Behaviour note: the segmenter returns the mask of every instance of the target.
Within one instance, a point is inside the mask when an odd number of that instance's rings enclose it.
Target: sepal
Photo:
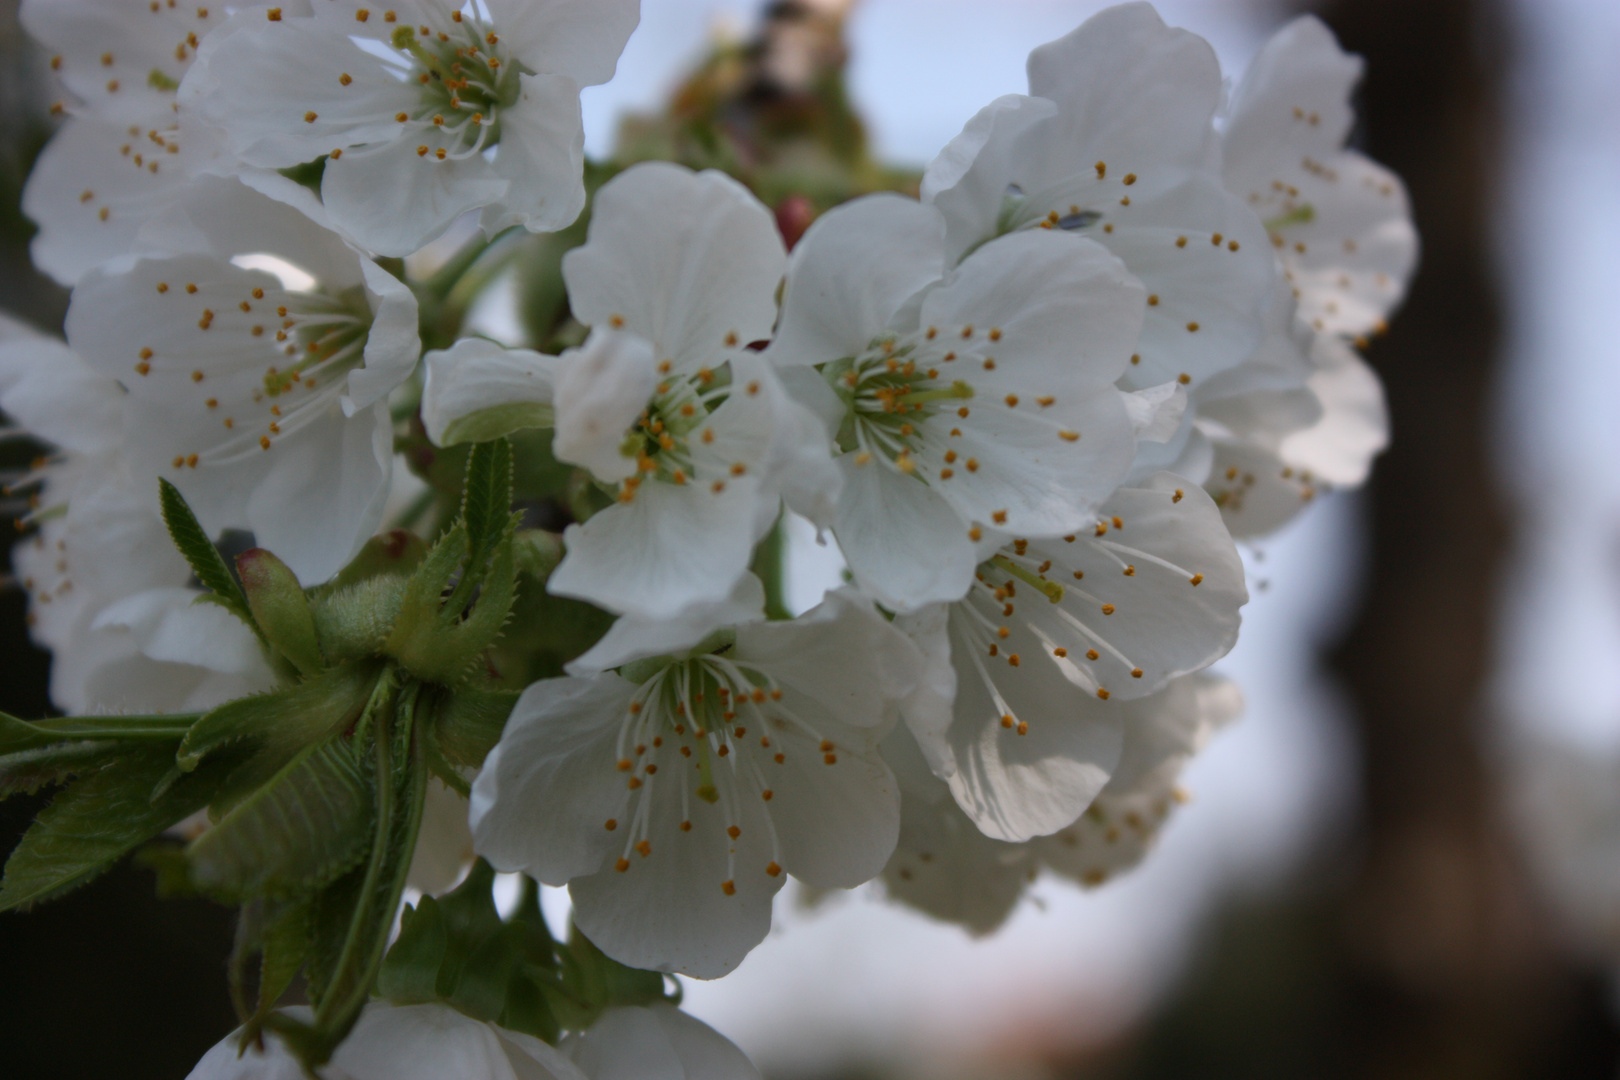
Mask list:
[[[297,578],[281,560],[265,549],[253,548],[236,557],[236,567],[248,607],[268,644],[289,661],[301,675],[314,675],[326,667],[309,601]]]

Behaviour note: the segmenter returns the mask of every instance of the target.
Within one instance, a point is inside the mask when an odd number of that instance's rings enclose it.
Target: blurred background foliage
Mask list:
[[[1182,981],[1149,1013],[1102,1040],[1013,1031],[984,1054],[983,1078],[1050,1080],[1614,1078],[1620,1065],[1620,1036],[1609,973],[1570,953],[1507,827],[1486,702],[1493,655],[1492,630],[1513,523],[1492,468],[1489,416],[1503,354],[1501,298],[1491,269],[1504,102],[1516,54],[1514,23],[1496,0],[1327,0],[1313,7],[1368,64],[1357,144],[1406,178],[1425,248],[1407,306],[1368,355],[1387,385],[1396,439],[1368,486],[1368,564],[1349,624],[1324,660],[1354,705],[1349,733],[1360,773],[1349,828],[1333,832],[1279,885],[1220,906],[1208,919]],[[177,1078],[233,1023],[224,988],[231,913],[200,901],[157,901],[151,872],[127,865],[93,887],[24,917],[0,915],[0,1073],[9,1078]],[[869,190],[915,191],[918,175],[877,162],[845,81],[844,4],[787,1],[766,6],[753,33],[716,42],[656,113],[624,119],[613,166],[655,157],[728,170],[773,207],[790,241],[826,208]],[[0,3],[0,308],[43,327],[59,327],[67,295],[30,268],[19,194],[30,164],[50,131],[46,71],[17,28],[15,0]],[[26,716],[45,714],[48,659],[27,642],[23,596],[11,587],[0,593],[0,708]],[[526,240],[532,257],[515,260],[522,316],[535,339],[567,315],[554,260],[583,236],[579,226],[558,237]],[[850,1080],[921,1075],[889,1060],[813,1071],[776,1064],[781,1080]],[[8,848],[43,800],[0,803],[0,846]],[[0,469],[24,466],[38,448],[0,441]]]

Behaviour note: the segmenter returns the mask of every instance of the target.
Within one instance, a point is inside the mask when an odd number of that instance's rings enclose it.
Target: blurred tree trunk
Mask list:
[[[1577,980],[1559,956],[1506,830],[1490,756],[1489,711],[1485,699],[1510,521],[1489,461],[1491,398],[1501,358],[1501,315],[1490,258],[1504,90],[1510,60],[1505,13],[1494,0],[1331,0],[1319,9],[1347,49],[1368,58],[1361,103],[1366,152],[1406,178],[1423,241],[1423,262],[1396,333],[1372,347],[1370,358],[1387,386],[1395,438],[1370,487],[1370,572],[1359,615],[1330,659],[1354,698],[1363,769],[1362,859],[1345,901],[1342,948],[1356,1019],[1348,1035],[1359,1076],[1380,1077],[1541,1077],[1567,1037]]]

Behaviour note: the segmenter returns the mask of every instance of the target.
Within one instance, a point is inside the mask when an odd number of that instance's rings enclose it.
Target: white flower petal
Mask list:
[[[396,1006],[374,1001],[366,1006],[350,1035],[337,1048],[326,1071],[349,1080],[526,1080],[586,1080],[585,1074],[561,1053],[532,1036],[495,1027],[440,1004]],[[306,1074],[276,1034],[265,1032],[263,1050],[250,1044],[245,1053],[239,1046],[239,1032],[226,1037],[201,1059],[187,1080],[298,1080]],[[284,1010],[295,1019],[308,1024],[314,1017],[308,1007],[298,1006]]]
[[[787,259],[772,215],[743,186],[714,170],[698,174],[666,162],[633,165],[597,193],[587,243],[564,256],[563,269],[575,317],[590,326],[621,326],[651,341],[661,360],[670,359],[680,372],[719,366],[727,349],[768,337],[776,317],[775,293]]]
[[[1382,385],[1377,376],[1347,344],[1325,335],[1319,336],[1311,356],[1320,365],[1307,384],[1322,405],[1321,418],[1316,423],[1283,438],[1278,452],[1282,460],[1296,469],[1310,473],[1322,481],[1341,488],[1361,485],[1370,470],[1372,459],[1389,444],[1389,420]]]
[[[255,635],[240,620],[217,604],[197,603],[202,594],[188,588],[172,587],[144,591],[114,603],[102,611],[88,627],[93,630],[115,627],[129,630],[139,650],[152,660],[200,667],[225,674],[252,675],[268,670]]]
[[[762,801],[743,797],[735,808],[694,798],[683,807],[679,775],[652,784],[647,833],[650,855],[629,852],[623,857],[632,864],[622,874],[612,866],[569,882],[576,924],[587,937],[610,956],[631,966],[710,979],[729,974],[764,937],[770,928],[772,899],[785,881],[785,874],[766,872],[773,861],[770,827]],[[607,837],[599,821],[587,826]],[[739,836],[730,839],[724,830],[736,826]],[[690,821],[690,830],[679,828],[682,821]]]
[[[646,340],[634,334],[599,330],[579,349],[566,352],[556,363],[555,403],[557,415],[553,452],[559,460],[584,466],[603,482],[621,481],[637,474],[637,453],[625,451],[628,428],[645,409],[658,381],[653,350]]]
[[[1091,694],[1102,688],[1115,698],[1135,698],[1157,690],[1178,676],[1206,667],[1231,649],[1237,638],[1240,608],[1248,599],[1241,560],[1212,499],[1184,478],[1161,472],[1134,488],[1122,488],[1100,508],[1097,528],[1060,540],[1030,541],[1020,564],[1050,564],[1043,575],[1066,589],[1062,600],[1053,604],[1030,588],[1018,585],[1017,621],[1029,621],[1043,641],[1042,659],[1061,647],[1068,653],[1059,665],[1075,683]],[[1036,659],[1025,655],[1025,667]]]
[[[857,454],[845,454],[837,460],[845,480],[833,529],[859,588],[893,611],[910,612],[927,604],[958,599],[970,585],[975,560],[967,526],[946,500],[923,482],[896,472],[874,460],[856,465]]]
[[[1145,291],[1125,267],[1103,247],[1082,238],[1037,231],[1007,236],[984,245],[963,262],[957,273],[926,295],[921,308],[920,325],[937,327],[948,336],[961,330],[979,354],[993,354],[994,363],[961,375],[975,385],[1002,386],[1030,394],[1056,394],[1113,383],[1125,371],[1142,327]]]
[[[403,256],[413,253],[444,231],[461,213],[502,200],[509,191],[510,181],[481,156],[440,160],[434,154],[447,141],[424,134],[419,137],[397,138],[385,145],[328,162],[323,175],[322,198],[333,217],[359,245],[380,255]]]
[[[676,653],[696,645],[718,628],[764,620],[765,588],[758,577],[746,572],[737,582],[730,595],[720,602],[707,601],[695,603],[668,619],[649,619],[632,614],[621,616],[592,648],[566,665],[570,675],[584,676],[614,669],[640,658]]]
[[[816,364],[858,354],[887,329],[904,303],[943,275],[945,268],[943,244],[944,220],[938,211],[898,195],[880,194],[863,197],[831,210],[812,224],[791,255],[780,322],[765,358],[783,366]]]
[[[82,454],[102,453],[115,449],[119,440],[124,393],[114,380],[94,370],[64,344],[42,336],[0,343],[0,407],[15,423],[37,437],[64,450]]]
[[[690,1080],[759,1080],[759,1072],[737,1047],[707,1025],[669,1005],[653,1005],[647,1009],[662,1028],[677,1056],[686,1070],[685,1076]]]
[[[961,925],[976,938],[998,929],[1017,905],[1034,866],[1028,845],[1013,845],[986,837],[953,801],[945,784],[931,773],[912,734],[899,729],[883,743],[883,754],[900,780],[902,792],[902,820],[898,845],[882,876],[888,898],[909,905],[937,919]]]
[[[1075,820],[1103,787],[1121,756],[1122,720],[1118,706],[1103,702],[1076,687],[1053,665],[1037,662],[1018,669],[1008,668],[1004,656],[981,658],[979,641],[964,634],[965,614],[952,611],[951,646],[958,673],[955,719],[940,748],[929,748],[948,757],[952,767],[946,780],[959,806],[988,837],[1016,842],[1057,831]],[[1042,644],[1016,622],[1004,642],[1007,650],[1037,655]],[[1007,717],[1028,723],[1022,735],[1004,722]]]
[[[1111,214],[1112,230],[1087,232],[1121,259],[1146,288],[1149,298],[1140,341],[1126,377],[1130,387],[1139,388],[1185,377],[1194,385],[1245,360],[1259,345],[1265,330],[1264,315],[1272,302],[1277,274],[1266,232],[1254,213],[1235,196],[1227,194],[1213,175],[1193,174],[1158,194],[1137,193],[1129,206]]]
[[[1024,133],[1043,126],[1056,114],[1057,106],[1047,99],[1022,95],[1004,95],[982,109],[927,167],[920,186],[921,199],[942,211],[947,222],[947,250],[953,262],[965,255],[973,246],[997,234],[999,217],[1007,194],[1028,180]]]
[[[558,358],[524,349],[508,349],[481,338],[462,338],[448,350],[432,350],[423,357],[426,374],[421,413],[429,438],[439,446],[494,439],[525,427],[551,427],[554,422],[553,397]]]
[[[616,775],[615,735],[637,687],[614,674],[594,678],[547,679],[531,685],[515,705],[498,745],[491,751],[473,785],[469,815],[476,850],[500,870],[521,870],[545,884],[562,885],[575,877],[596,872],[623,842],[603,827],[605,820],[622,818],[629,797],[622,783],[602,782]]]
[[[130,136],[126,128],[81,115],[66,122],[40,153],[23,191],[23,211],[41,227],[29,247],[34,263],[62,284],[70,286],[89,270],[134,250],[143,221],[181,195],[187,182],[178,162],[145,139]]]
[[[596,85],[611,80],[620,54],[639,20],[639,0],[488,0],[489,9],[505,40],[526,65],[535,70],[568,76],[582,85]]]
[[[584,140],[578,86],[571,78],[549,74],[523,74],[519,100],[500,114],[502,135],[493,170],[510,185],[502,201],[485,208],[480,224],[490,236],[511,225],[521,225],[533,232],[559,231],[574,222],[584,208],[586,196],[583,182]],[[525,5],[531,9],[542,10],[542,5]]]
[[[1071,141],[1062,149],[1085,169],[1100,159],[1112,170],[1146,173],[1167,166],[1194,166],[1202,162],[1212,135],[1211,121],[1222,95],[1221,72],[1213,49],[1201,37],[1184,30],[1167,28],[1150,3],[1134,2],[1106,8],[1066,36],[1032,51],[1028,64],[1030,94],[1057,102]]]
[[[360,264],[373,313],[363,354],[363,365],[349,374],[342,402],[345,414],[351,416],[384,399],[414,373],[421,350],[418,308],[414,294],[409,286],[369,259],[361,259]]]
[[[1189,402],[1184,389],[1176,382],[1169,382],[1124,395],[1126,408],[1137,436],[1140,441],[1163,443],[1168,442],[1182,428]]]
[[[1322,22],[1307,16],[1286,25],[1260,50],[1236,91],[1222,147],[1226,188],[1251,204],[1271,231],[1278,256],[1298,293],[1301,318],[1318,331],[1354,336],[1374,333],[1401,299],[1416,262],[1418,245],[1403,184],[1393,173],[1342,146],[1354,118],[1349,98],[1363,70],[1360,59],[1344,53]]]
[[[757,483],[744,476],[717,493],[702,484],[673,485],[655,481],[642,485],[629,503],[618,503],[598,513],[581,525],[570,525],[564,535],[567,554],[548,580],[548,592],[581,598],[620,614],[632,612],[647,618],[671,618],[689,605],[726,596],[747,568],[751,550],[759,536],[757,514],[760,497]]]
[[[393,424],[385,401],[350,419],[336,416],[325,422],[316,422],[274,447],[275,464],[248,499],[245,519],[260,545],[274,552],[308,585],[324,581],[340,570],[380,526],[393,462]]]

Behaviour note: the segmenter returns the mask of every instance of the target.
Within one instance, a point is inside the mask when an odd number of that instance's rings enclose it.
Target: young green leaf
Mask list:
[[[376,670],[345,666],[330,670],[292,686],[231,701],[203,715],[190,728],[180,746],[177,761],[183,769],[195,768],[206,756],[241,740],[289,754],[345,728],[365,705],[377,676]]]
[[[370,839],[372,791],[351,746],[340,736],[304,750],[272,780],[243,801],[190,845],[187,853],[193,881],[205,893],[236,901],[256,897],[285,898],[320,889],[362,859]]]
[[[45,787],[64,784],[74,777],[96,769],[113,759],[118,754],[118,744],[108,741],[89,741],[73,743],[59,743],[0,755],[0,800],[18,794],[31,794]]]
[[[173,744],[135,748],[63,789],[29,829],[8,860],[0,888],[0,911],[24,907],[55,897],[95,878],[128,852],[208,804],[219,784],[218,771],[211,770],[185,777],[153,801],[150,794],[173,765]]]
[[[180,491],[166,479],[160,478],[160,499],[163,519],[173,541],[200,582],[230,611],[263,638],[263,634],[254,619],[241,587],[189,507]]]
[[[446,696],[433,722],[431,733],[439,752],[450,764],[459,768],[480,768],[490,749],[497,743],[520,692],[515,690],[489,690],[473,687],[459,690]]]
[[[470,545],[469,571],[476,573],[504,534],[511,512],[513,458],[510,443],[503,438],[495,441],[474,445],[469,456],[463,490],[462,517],[467,527]]]
[[[425,895],[414,908],[407,905],[402,912],[400,934],[386,955],[378,976],[378,993],[397,1004],[418,1004],[437,1000],[436,981],[448,947],[448,934],[438,902]]]

